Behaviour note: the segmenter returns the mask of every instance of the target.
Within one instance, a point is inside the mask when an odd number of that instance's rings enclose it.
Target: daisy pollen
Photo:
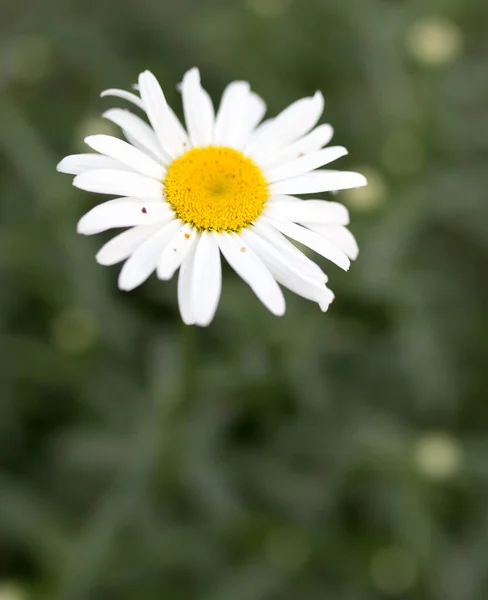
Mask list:
[[[286,307],[281,285],[318,305],[325,312],[335,297],[327,286],[328,278],[319,266],[292,243],[298,242],[346,270],[359,253],[356,241],[348,229],[349,217],[347,209],[337,202],[316,199],[304,200],[296,195],[330,192],[367,185],[362,174],[321,168],[348,153],[342,146],[327,146],[334,134],[331,125],[317,125],[323,110],[323,98],[320,93],[298,100],[275,117],[263,121],[267,106],[245,81],[229,83],[216,112],[208,94],[201,85],[199,71],[195,67],[185,74],[181,87],[186,130],[169,106],[157,79],[148,70],[140,74],[136,93],[115,89],[106,90],[101,96],[115,96],[131,102],[144,117],[123,109],[110,109],[102,115],[120,127],[127,141],[105,135],[89,135],[84,141],[96,152],[69,156],[59,163],[58,170],[75,176],[73,184],[83,190],[116,196],[89,211],[78,222],[78,232],[87,235],[118,228],[126,229],[102,246],[96,257],[99,264],[108,265],[124,262],[118,283],[120,289],[131,290],[142,284],[154,271],[161,280],[170,280],[178,270],[178,305],[184,323],[206,326],[213,320],[220,298],[222,282],[221,255],[274,315],[283,315]]]
[[[190,223],[199,230],[228,231],[236,232],[249,225],[260,215],[268,195],[268,187],[264,175],[256,164],[241,152],[228,147],[209,146],[204,148],[193,148],[171,163],[163,184],[166,199],[172,206],[176,214],[183,222]]]

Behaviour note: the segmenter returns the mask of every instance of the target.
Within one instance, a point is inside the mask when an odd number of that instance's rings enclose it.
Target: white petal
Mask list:
[[[258,125],[262,120],[265,114],[267,109],[266,104],[262,98],[257,94],[251,91],[249,102],[247,117],[246,121],[248,126],[249,133],[251,133]]]
[[[302,175],[332,162],[348,153],[345,147],[338,146],[326,148],[283,163],[266,170],[265,173],[268,182],[273,183],[284,179],[288,179]]]
[[[316,263],[311,260],[279,231],[263,219],[259,219],[254,225],[254,230],[259,236],[272,244],[282,255],[287,262],[296,266],[304,275],[324,283],[328,282],[328,277]]]
[[[267,203],[269,204],[273,204],[273,205],[278,202],[291,202],[300,203],[304,201],[304,200],[300,198],[295,196],[281,195],[273,195],[268,198]]]
[[[265,160],[267,156],[278,151],[288,144],[307,133],[317,122],[322,114],[324,102],[322,94],[318,91],[313,97],[303,98],[292,104],[281,113],[262,131],[260,135],[256,136],[245,149],[246,153],[258,161]]]
[[[192,286],[194,266],[194,260],[196,245],[195,243],[183,261],[180,268],[179,273],[177,291],[179,309],[183,322],[187,325],[191,325],[195,324],[195,313],[193,303]],[[197,234],[199,238],[201,234]]]
[[[317,302],[330,298],[331,294],[324,282],[305,275],[296,263],[287,261],[280,251],[250,228],[241,231],[241,235],[254,250],[268,267],[276,280],[295,293],[307,299]]]
[[[77,232],[81,234],[88,235],[99,233],[108,229],[123,227],[132,227],[138,225],[146,225],[156,223],[163,223],[174,218],[174,214],[167,204],[163,202],[145,202],[144,200],[133,198],[119,198],[101,204],[93,208],[80,219],[77,226]]]
[[[99,169],[83,173],[75,177],[73,181],[74,186],[84,190],[97,193],[158,199],[163,198],[162,183],[139,174],[126,171],[108,170]]]
[[[118,282],[119,289],[129,291],[141,285],[155,270],[162,250],[180,224],[177,220],[172,220],[141,244],[137,248],[124,264],[119,275]]]
[[[125,167],[115,160],[98,154],[85,153],[87,154],[83,154],[71,155],[63,158],[57,166],[57,170],[62,173],[77,175],[89,170],[102,169],[125,169]]]
[[[104,91],[99,95],[102,97],[110,96],[114,97],[118,97],[126,100],[132,103],[140,108],[145,111],[146,110],[143,102],[140,97],[128,91],[117,89],[109,89]]]
[[[363,175],[353,172],[325,170],[311,172],[302,176],[280,181],[276,183],[271,184],[270,188],[271,194],[305,194],[347,189],[361,187],[367,185],[367,180]]]
[[[139,150],[162,165],[166,165],[170,159],[161,159],[160,157],[156,156],[149,150],[140,144],[137,138],[135,138],[133,134],[123,129],[123,134],[128,143]]]
[[[182,141],[183,146],[185,151],[189,148],[189,140],[188,135],[186,130],[183,126],[181,122],[172,108],[168,104],[168,109],[177,134]]]
[[[168,280],[172,278],[174,274],[194,245],[199,236],[197,230],[189,224],[185,223],[180,225],[180,227],[164,249],[160,257],[157,268],[157,277],[163,280]]]
[[[250,95],[251,95],[249,83],[242,81],[235,81],[228,85],[223,93],[220,106],[217,114],[215,126],[215,143],[218,145],[230,146],[239,149],[244,142],[247,134],[249,130],[247,116],[248,118],[250,107]]]
[[[285,313],[285,302],[283,294],[278,284],[268,269],[250,247],[236,234],[231,234],[224,232],[219,235],[218,242],[222,253],[230,265],[235,271],[251,288],[264,305],[275,315],[280,316]]]
[[[163,151],[156,135],[150,126],[142,119],[128,110],[120,109],[110,109],[104,112],[102,116],[119,126],[123,131],[125,136],[140,149],[148,152],[153,157],[160,160],[165,163],[171,158]]]
[[[351,260],[355,260],[357,258],[359,251],[358,245],[354,236],[346,227],[335,225],[330,225],[314,223],[308,223],[304,222],[303,225],[312,230],[324,236],[339,247]]]
[[[193,68],[185,73],[181,86],[184,113],[189,136],[193,146],[206,146],[212,144],[214,131],[215,118],[215,114],[213,105],[209,95],[202,87],[200,81],[200,75],[197,68]]]
[[[221,272],[220,253],[216,237],[219,233],[213,232],[203,231],[197,243],[195,251],[192,280],[192,300],[196,325],[205,326],[209,325],[215,314],[221,294],[221,284],[222,276]]]
[[[327,124],[322,124],[309,133],[276,153],[271,155],[262,162],[266,165],[275,165],[292,160],[306,154],[317,151],[329,143],[333,136],[333,129],[331,125]]]
[[[124,141],[112,136],[100,134],[86,137],[84,142],[98,152],[116,160],[130,168],[142,174],[155,179],[161,181],[166,172],[162,165],[158,163],[141,151]]]
[[[96,259],[99,264],[107,266],[116,264],[128,258],[142,242],[149,238],[152,234],[156,233],[161,226],[158,222],[157,224],[136,226],[125,231],[114,237],[101,247],[96,256]]]
[[[176,117],[169,107],[162,90],[155,76],[150,71],[146,71],[140,74],[139,79],[140,93],[148,114],[149,119],[164,150],[173,158],[180,156],[189,146],[189,141],[181,125]]]
[[[318,302],[319,306],[322,311],[323,312],[327,312],[329,308],[335,297],[333,293],[329,290],[332,296],[333,297],[326,297],[322,300]]]
[[[343,205],[337,202],[321,200],[298,200],[294,202],[279,199],[281,200],[270,201],[266,206],[263,214],[271,218],[275,218],[286,221],[329,224],[340,225],[347,225],[349,222],[349,213],[347,208]]]
[[[265,130],[272,125],[272,124],[275,119],[273,118],[269,118],[259,124],[253,132],[248,141],[248,146],[247,144],[246,148],[250,146],[258,137],[262,135]],[[267,162],[263,160],[262,159],[261,163]]]
[[[284,234],[289,237],[310,248],[319,254],[330,260],[343,269],[348,270],[350,266],[350,262],[345,253],[334,244],[320,235],[292,222],[279,221],[274,218],[270,223]]]

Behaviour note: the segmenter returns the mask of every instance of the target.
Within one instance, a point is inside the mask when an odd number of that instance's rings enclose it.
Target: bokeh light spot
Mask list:
[[[353,169],[365,175],[368,181],[368,185],[360,188],[351,189],[342,191],[340,195],[339,201],[344,200],[344,203],[356,209],[365,211],[373,209],[380,205],[385,201],[387,194],[387,185],[381,173],[371,167],[365,166],[360,166]]]
[[[404,129],[400,129],[391,132],[386,140],[382,150],[382,159],[386,167],[391,171],[397,174],[418,172],[423,167],[425,151],[422,144],[417,136],[410,131]]]
[[[443,432],[427,434],[418,440],[415,449],[415,459],[419,470],[428,476],[434,479],[447,479],[455,475],[461,466],[462,458],[462,449],[460,443],[452,436]]]
[[[435,66],[447,64],[451,62],[459,56],[462,50],[463,42],[463,38],[461,30],[455,23],[448,19],[439,17],[425,17],[414,22],[407,31],[406,44],[408,50],[412,57],[420,63],[429,66]]]
[[[373,582],[380,591],[386,594],[394,596],[403,594],[411,589],[415,583],[418,572],[418,568],[415,559],[411,554],[401,547],[392,546],[381,549],[373,556],[370,567],[371,575]]]
[[[77,307],[67,309],[59,314],[54,320],[52,324],[52,338],[55,345],[64,352],[71,354],[83,353],[89,349],[96,343],[98,336],[98,325],[93,314],[86,310]]]
[[[38,35],[30,34],[14,36],[6,50],[6,55],[7,67],[10,77],[14,80],[32,84],[36,83],[46,76],[53,61],[53,57],[52,48],[49,40]]]
[[[265,551],[268,558],[276,567],[281,568],[287,571],[300,568],[307,560],[311,551],[310,541],[304,533],[296,529],[281,528],[272,531],[268,536],[265,543]]]
[[[95,116],[88,116],[81,121],[75,131],[74,142],[75,147],[81,152],[90,152],[90,150],[85,143],[84,140],[88,135],[93,135],[93,133],[109,135],[119,137],[119,131],[116,125],[101,117]]]
[[[14,583],[8,582],[0,582],[0,600],[28,600],[28,597],[24,590],[18,585]]]
[[[268,18],[275,18],[281,16],[285,11],[288,5],[288,0],[247,0],[247,5],[250,11],[261,17]]]

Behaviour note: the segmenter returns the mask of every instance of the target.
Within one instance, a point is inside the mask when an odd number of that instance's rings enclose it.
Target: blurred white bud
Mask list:
[[[411,55],[415,59],[420,63],[430,66],[434,66],[447,64],[451,62],[460,55],[463,43],[463,38],[461,30],[455,23],[448,19],[440,17],[426,17],[417,20],[411,25],[407,32],[406,41],[407,48]]]
[[[419,470],[429,477],[439,480],[447,479],[455,475],[461,466],[462,458],[462,451],[460,443],[452,436],[446,433],[441,432],[427,434],[418,440],[415,449],[415,459]]]
[[[374,583],[379,590],[384,593],[391,596],[403,594],[411,589],[415,583],[418,573],[418,568],[417,563],[413,555],[401,547],[391,546],[379,550],[372,558],[370,567],[371,577]]]
[[[418,137],[410,131],[403,129],[392,131],[386,140],[382,150],[382,159],[384,163],[392,172],[399,173],[413,173],[420,170],[424,161],[424,149]]]
[[[344,203],[359,210],[367,210],[374,209],[385,201],[387,194],[387,185],[381,174],[373,168],[365,166],[363,167],[360,166],[354,169],[364,175],[368,181],[368,185],[358,188],[346,190],[340,192],[339,200],[344,200]]]
[[[61,351],[72,354],[76,354],[81,353],[89,349],[96,343],[98,336],[98,326],[94,315],[87,310],[75,307],[71,307],[62,312],[53,320],[51,329],[53,342]]]

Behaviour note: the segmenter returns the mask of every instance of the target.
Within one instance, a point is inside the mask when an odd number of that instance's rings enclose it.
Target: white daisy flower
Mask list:
[[[161,280],[170,280],[179,268],[178,303],[184,323],[206,326],[213,320],[221,293],[221,254],[273,315],[284,315],[285,303],[280,284],[307,299],[314,301],[325,311],[335,296],[327,287],[327,277],[319,266],[302,253],[290,240],[299,242],[346,270],[358,252],[356,241],[347,228],[349,217],[347,209],[337,202],[299,199],[295,195],[329,192],[367,185],[362,174],[320,168],[348,153],[342,146],[327,146],[334,132],[329,124],[316,126],[323,110],[323,98],[320,93],[298,100],[274,118],[262,122],[266,109],[264,101],[243,81],[233,82],[226,88],[216,114],[208,93],[202,88],[198,69],[194,68],[185,73],[181,87],[186,130],[172,111],[155,76],[149,70],[140,74],[136,93],[113,89],[106,90],[101,96],[116,96],[132,102],[147,118],[150,123],[128,110],[110,109],[103,116],[121,128],[127,141],[106,135],[90,135],[84,140],[96,153],[67,156],[58,164],[58,170],[75,176],[73,185],[83,190],[116,196],[90,210],[78,223],[78,233],[89,235],[116,228],[129,228],[105,244],[95,257],[101,265],[111,265],[124,261],[118,280],[119,289],[131,290],[142,284],[154,271]]]

